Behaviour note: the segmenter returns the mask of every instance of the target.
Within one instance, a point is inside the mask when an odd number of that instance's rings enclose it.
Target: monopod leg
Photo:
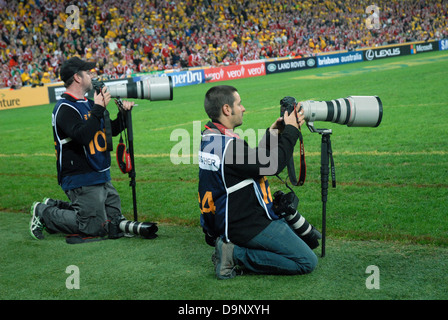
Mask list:
[[[322,205],[322,239],[321,256],[323,257],[325,256],[326,236],[326,206],[328,191],[329,164],[329,148],[328,150],[330,136],[326,133],[322,133],[321,154],[321,183]]]
[[[134,217],[134,221],[138,221],[137,207],[136,192],[136,177],[134,157],[133,139],[132,120],[131,110],[129,110],[125,112],[126,116],[126,127],[128,135],[128,145],[131,161],[132,168],[130,172],[128,174],[131,179],[130,183],[131,189],[132,187],[133,203]]]

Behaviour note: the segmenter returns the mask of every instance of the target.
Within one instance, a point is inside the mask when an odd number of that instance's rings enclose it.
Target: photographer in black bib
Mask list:
[[[234,278],[239,268],[245,269],[251,272],[267,274],[305,274],[311,272],[317,266],[317,257],[310,246],[301,235],[305,233],[312,234],[318,237],[318,232],[293,208],[293,212],[288,212],[292,202],[284,196],[280,205],[273,199],[266,175],[277,175],[285,168],[294,151],[294,147],[299,137],[299,128],[304,122],[304,115],[300,112],[285,112],[283,117],[276,119],[265,134],[256,148],[252,148],[234,132],[234,128],[240,126],[243,122],[244,107],[237,89],[231,86],[221,85],[210,88],[205,95],[205,110],[211,121],[206,124],[202,136],[199,154],[199,174],[198,197],[201,214],[201,222],[207,243],[216,248],[212,258],[218,280]],[[264,160],[262,155],[266,155],[275,163],[268,174],[265,169],[273,164]],[[286,222],[291,215],[298,220],[293,223]],[[295,224],[307,227],[298,233]]]
[[[111,135],[116,136],[124,129],[120,125],[122,114],[118,112],[117,119],[110,121],[106,107],[112,98],[106,86],[94,94],[94,100],[88,99],[84,96],[93,89],[91,70],[95,68],[96,63],[84,61],[74,56],[62,64],[60,75],[66,89],[54,107],[52,118],[53,131],[57,160],[58,183],[69,198],[70,202],[46,198],[41,202],[34,202],[31,208],[30,235],[36,239],[44,239],[43,229],[51,233],[79,234],[86,237],[104,237],[113,229],[115,238],[121,236],[116,234],[118,223],[124,218],[121,212],[121,204],[119,194],[111,183],[110,168],[111,162],[110,151],[112,146],[107,144],[106,127],[111,129]],[[135,102],[123,101],[123,110],[131,110]]]

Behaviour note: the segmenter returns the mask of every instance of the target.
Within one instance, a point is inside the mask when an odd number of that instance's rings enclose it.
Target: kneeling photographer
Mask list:
[[[311,272],[317,266],[317,257],[312,250],[316,245],[320,234],[296,211],[297,199],[291,194],[276,193],[276,199],[272,198],[269,183],[265,176],[267,164],[260,155],[267,155],[275,160],[275,169],[267,175],[275,175],[281,172],[286,166],[293,153],[294,147],[299,137],[299,128],[304,122],[304,114],[285,111],[284,116],[275,120],[260,142],[257,148],[252,148],[232,130],[243,123],[244,107],[237,89],[231,86],[221,85],[210,88],[205,95],[204,107],[211,121],[207,123],[202,134],[199,156],[199,180],[198,193],[201,212],[201,222],[207,243],[216,248],[212,258],[218,279],[230,279],[236,275],[239,268],[255,273],[272,274],[305,274]],[[301,238],[306,235],[312,239]]]
[[[108,234],[110,238],[116,238],[122,235],[118,230],[120,223],[124,218],[121,211],[121,203],[119,194],[111,182],[110,168],[111,162],[110,151],[111,141],[107,143],[107,138],[119,134],[123,129],[120,124],[122,115],[118,113],[117,119],[110,121],[107,106],[112,98],[106,87],[96,89],[93,100],[85,98],[85,94],[93,89],[91,69],[95,68],[96,62],[88,62],[74,57],[63,63],[60,74],[66,88],[60,99],[55,105],[52,116],[52,122],[57,161],[58,182],[70,201],[55,200],[46,198],[41,202],[35,202],[31,208],[30,234],[34,238],[40,240],[44,238],[43,230],[53,233],[79,234],[85,237],[102,237]],[[123,101],[122,109],[130,111],[135,102]]]

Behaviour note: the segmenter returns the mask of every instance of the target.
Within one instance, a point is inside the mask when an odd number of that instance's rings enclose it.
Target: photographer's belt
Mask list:
[[[300,164],[299,177],[297,180],[295,169],[294,160],[294,156],[291,156],[287,165],[288,174],[290,182],[295,186],[301,186],[304,184],[306,175],[306,170],[305,153],[302,133],[301,132],[299,128],[300,151]]]

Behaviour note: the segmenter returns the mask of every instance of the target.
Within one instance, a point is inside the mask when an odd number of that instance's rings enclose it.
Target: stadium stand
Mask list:
[[[18,89],[23,86],[37,86],[47,83],[58,81],[60,63],[69,57],[77,55],[85,59],[98,61],[99,72],[109,78],[120,78],[127,77],[134,73],[202,66],[210,66],[238,64],[244,61],[272,58],[306,56],[329,52],[390,44],[448,38],[448,0],[377,0],[381,28],[369,30],[364,22],[369,15],[365,10],[372,2],[365,0],[334,1],[320,0],[294,1],[189,0],[185,1],[174,0],[170,1],[140,0],[129,2],[114,0],[76,1],[79,11],[79,28],[66,27],[74,19],[66,9],[73,1],[53,0],[0,0],[0,88],[7,87]]]

